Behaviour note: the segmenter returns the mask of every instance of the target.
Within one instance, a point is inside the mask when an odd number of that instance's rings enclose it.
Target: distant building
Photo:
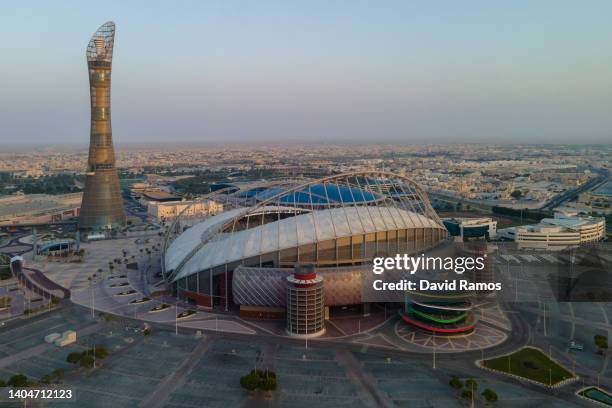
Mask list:
[[[18,194],[0,198],[0,225],[37,224],[64,221],[79,215],[80,205],[82,197],[82,193],[71,193],[60,195],[36,194]]]
[[[147,204],[147,213],[159,220],[164,219],[170,219],[176,217],[184,211],[183,216],[186,217],[192,217],[217,214],[223,211],[223,204],[212,201],[173,201],[169,202],[149,201]]]
[[[497,234],[497,222],[491,218],[451,218],[442,220],[449,232],[450,236],[458,236],[464,239],[476,238],[491,239],[495,238]]]
[[[577,246],[599,241],[605,238],[606,230],[605,219],[596,217],[584,216],[580,216],[566,212],[555,212],[555,217],[542,219],[539,224],[508,228],[500,231],[500,235],[505,238],[515,241],[521,248],[562,249],[571,246]]]
[[[141,198],[143,193],[149,189],[151,188],[150,184],[145,182],[136,182],[138,183],[133,183],[130,188],[130,191],[132,198],[137,199],[137,200]]]
[[[150,202],[172,202],[181,201],[181,197],[164,191],[158,190],[148,190],[143,192],[140,201],[141,204],[146,207]]]
[[[581,193],[578,201],[585,206],[591,211],[601,214],[608,214],[612,213],[612,181],[609,180],[595,189],[587,192]]]

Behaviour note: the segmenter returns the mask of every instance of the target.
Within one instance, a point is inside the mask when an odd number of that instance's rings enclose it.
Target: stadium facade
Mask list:
[[[287,181],[257,185],[253,188],[229,186],[201,198],[223,202],[225,211],[195,224],[192,219],[177,217],[169,229],[164,242],[162,269],[165,277],[178,297],[206,306],[220,305],[225,306],[236,305],[252,310],[252,306],[284,310],[287,306],[286,289],[296,264],[312,264],[323,281],[325,306],[353,305],[363,303],[362,290],[365,274],[371,275],[373,257],[394,256],[398,253],[420,254],[447,241],[447,230],[431,206],[425,192],[410,179],[389,173],[373,171],[338,175],[317,180]]]
[[[115,228],[124,225],[126,220],[115,161],[115,155],[113,146],[111,124],[111,79],[115,26],[114,22],[106,22],[93,35],[87,47],[86,54],[88,66],[90,87],[91,118],[90,139],[88,162],[85,184],[79,219],[79,227],[83,230],[102,230]]]

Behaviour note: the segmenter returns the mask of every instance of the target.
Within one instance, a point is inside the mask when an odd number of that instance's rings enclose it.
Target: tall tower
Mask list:
[[[112,139],[110,98],[112,58],[114,42],[115,26],[114,22],[106,22],[93,35],[87,47],[86,53],[89,75],[91,107],[91,124],[88,163],[84,192],[80,211],[79,228],[85,230],[101,230],[113,228],[125,224],[126,219],[115,162],[115,157]]]

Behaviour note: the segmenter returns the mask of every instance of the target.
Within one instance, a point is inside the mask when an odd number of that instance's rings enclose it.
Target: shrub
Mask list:
[[[471,390],[467,389],[464,389],[461,394],[461,398],[466,399],[471,399],[473,394]]]
[[[267,391],[271,391],[275,390],[277,385],[276,378],[270,376],[260,381],[260,386],[262,390]]]
[[[250,373],[240,378],[240,382],[241,386],[249,391],[253,391],[259,388],[265,391],[272,391],[276,389],[277,385],[276,374],[270,371],[252,370]]]
[[[94,356],[97,358],[105,358],[109,354],[107,349],[103,346],[97,346],[94,348],[90,349],[85,352],[85,354]]]
[[[16,374],[9,379],[8,384],[9,386],[18,388],[19,387],[26,387],[28,384],[28,380],[26,376],[22,374]]]
[[[250,373],[240,378],[240,383],[242,387],[249,391],[253,391],[257,389],[259,385],[259,378],[256,374]]]
[[[484,390],[481,395],[485,398],[487,402],[496,402],[498,399],[498,395],[492,390],[487,388],[487,389]]]
[[[12,298],[8,296],[2,296],[4,297],[0,297],[0,308],[6,308],[11,306],[11,304]]]
[[[70,353],[69,353],[66,360],[67,360],[67,362],[74,364],[78,363],[81,358],[82,354],[83,353],[77,352],[72,352]]]
[[[511,194],[512,197],[516,199],[518,199],[522,196],[522,192],[519,190],[514,190]]]
[[[41,382],[45,384],[58,384],[62,382],[64,378],[64,370],[60,368],[58,368],[47,374],[42,377]]]
[[[471,391],[474,392],[478,389],[478,385],[475,379],[467,379],[465,383],[465,387]]]
[[[5,381],[1,379],[0,380],[0,387],[7,387],[7,385],[6,381]]]
[[[594,341],[597,347],[601,349],[607,349],[608,347],[608,340],[606,336],[602,335],[595,335],[594,337]]]
[[[459,378],[454,376],[450,381],[449,384],[452,388],[456,389],[460,389],[463,387],[463,383]]]
[[[79,361],[79,365],[82,367],[86,368],[90,368],[94,366],[94,358],[92,355],[84,354],[86,355],[82,355]]]

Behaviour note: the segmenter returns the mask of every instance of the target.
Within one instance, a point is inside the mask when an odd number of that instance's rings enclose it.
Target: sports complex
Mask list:
[[[315,180],[297,180],[228,187],[210,194],[201,199],[222,202],[225,209],[224,213],[197,220],[181,216],[175,219],[165,236],[161,271],[177,297],[202,306],[240,309],[241,315],[267,317],[285,313],[286,303],[287,277],[293,274],[295,265],[306,264],[313,265],[324,283],[324,304],[326,308],[361,304],[366,314],[369,305],[363,297],[364,276],[371,273],[373,259],[377,257],[394,256],[399,253],[422,254],[448,242],[447,230],[431,206],[426,194],[418,185],[408,178],[384,172],[362,172],[343,174]]]

